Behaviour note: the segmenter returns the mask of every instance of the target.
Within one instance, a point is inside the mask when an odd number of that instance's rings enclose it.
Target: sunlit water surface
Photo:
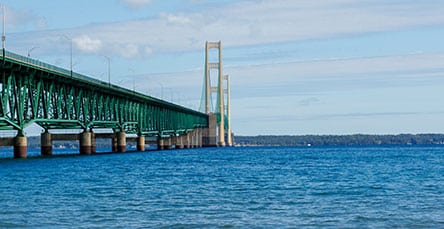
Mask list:
[[[10,151],[1,154],[0,165],[0,227],[73,227],[77,228],[142,227],[292,227],[387,227],[416,228],[421,227],[444,228],[444,147],[436,147],[291,148],[277,147],[253,147],[249,148],[214,148],[85,156],[33,157],[23,160],[3,158],[12,156]],[[38,149],[29,153],[38,156]]]

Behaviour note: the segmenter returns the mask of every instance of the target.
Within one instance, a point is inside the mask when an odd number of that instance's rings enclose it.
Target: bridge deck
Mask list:
[[[122,131],[144,135],[157,136],[182,134],[193,129],[208,126],[208,115],[193,110],[182,106],[165,101],[111,84],[77,73],[10,52],[3,50],[0,68],[1,75],[0,83],[1,87],[0,110],[0,129],[15,129],[21,131],[31,123],[36,123],[46,129],[75,129],[112,128],[117,132]]]

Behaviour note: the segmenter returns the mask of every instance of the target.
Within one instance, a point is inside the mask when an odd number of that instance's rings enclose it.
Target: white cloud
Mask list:
[[[358,90],[362,88],[375,88],[392,87],[394,82],[403,85],[412,85],[427,81],[431,82],[442,76],[442,63],[444,60],[444,53],[429,53],[425,54],[417,54],[394,56],[390,56],[363,58],[337,59],[328,59],[308,61],[301,61],[233,67],[225,68],[225,72],[229,72],[233,76],[231,81],[233,85],[247,85],[258,91],[258,87],[263,87],[263,93],[256,93],[253,89],[249,92],[253,94],[259,94],[270,95],[270,93],[283,93],[294,94],[294,92],[312,94],[323,93],[333,91]],[[280,76],[277,81],[275,76]],[[273,90],[277,88],[281,88],[278,90]],[[294,90],[285,90],[290,88]]]
[[[109,34],[113,31],[121,31],[121,33],[104,38],[112,42],[123,39],[137,45],[149,45],[155,47],[159,51],[187,50],[200,48],[205,40],[222,40],[226,46],[250,45],[267,43],[295,41],[307,39],[330,37],[349,34],[390,30],[410,26],[444,23],[443,7],[439,5],[415,3],[408,3],[388,4],[384,2],[361,2],[346,0],[318,1],[304,0],[300,1],[277,0],[273,1],[242,2],[215,9],[192,13],[168,14],[163,13],[158,18],[118,23],[111,26],[96,26],[92,28],[84,28],[91,34],[104,33]]]
[[[39,30],[46,29],[48,27],[46,19],[42,18],[41,18],[37,20],[36,19],[35,24],[36,28],[41,29]]]
[[[75,37],[73,38],[73,42],[76,47],[80,50],[87,53],[95,53],[101,49],[102,45],[102,41],[99,39],[94,39],[87,35],[80,35],[82,36]]]
[[[331,59],[233,67],[224,69],[231,74],[233,125],[238,133],[246,134],[267,132],[284,134],[293,133],[305,134],[310,133],[374,133],[430,132],[440,130],[432,122],[441,122],[443,118],[436,114],[444,111],[441,107],[435,105],[442,101],[436,95],[442,94],[442,85],[444,85],[443,69],[444,53],[428,53],[397,56],[390,56],[367,58]],[[254,126],[259,122],[265,122],[259,127]],[[434,121],[429,121],[432,116]],[[253,119],[251,114],[255,114]]]
[[[139,51],[150,47],[151,52],[172,52],[202,49],[205,40],[222,40],[225,46],[235,46],[269,44],[283,42],[295,42],[307,39],[323,39],[352,34],[392,30],[423,25],[432,25],[444,22],[444,5],[433,1],[398,1],[394,3],[388,3],[384,1],[364,1],[341,0],[322,1],[302,0],[298,1],[288,0],[279,0],[265,1],[242,1],[238,3],[220,5],[216,8],[205,8],[199,11],[176,13],[162,13],[156,18],[151,18],[108,24],[98,24],[72,29],[63,32],[70,34],[87,34],[97,40],[82,36],[82,41],[88,45],[81,50],[97,50],[101,45],[123,47],[131,44],[132,51],[139,50],[138,55],[147,53]],[[126,0],[125,2],[134,6],[146,4],[152,2],[145,0]],[[123,56],[127,54],[120,52],[116,52]]]
[[[133,8],[137,8],[142,7],[151,3],[153,1],[151,0],[121,0],[121,2],[125,4],[129,7]]]
[[[147,46],[145,48],[144,46],[145,55],[149,56],[153,54],[153,51],[151,47]]]
[[[191,19],[188,17],[182,15],[178,15],[162,13],[161,16],[161,18],[165,19],[168,22],[174,24],[187,24],[191,22]]]
[[[138,56],[139,54],[139,48],[137,45],[133,44],[125,44],[120,46],[116,49],[118,50],[120,55],[126,58],[134,58]]]

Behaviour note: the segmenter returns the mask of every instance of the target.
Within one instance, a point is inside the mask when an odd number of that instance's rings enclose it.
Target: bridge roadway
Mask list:
[[[41,137],[41,155],[52,155],[52,140],[79,140],[80,154],[90,154],[95,152],[95,137],[111,137],[113,144],[113,151],[124,152],[126,148],[127,134],[137,134],[137,149],[143,151],[145,147],[145,137],[156,137],[158,148],[162,149],[174,147],[178,148],[204,146],[214,146],[215,139],[208,139],[209,116],[203,113],[114,85],[80,74],[10,52],[2,49],[0,69],[1,73],[0,90],[0,130],[17,130],[17,135],[12,138],[6,138],[0,139],[0,145],[14,145],[14,158],[23,158],[27,157],[27,140],[23,130],[28,126],[34,123],[40,126],[45,130]],[[58,136],[49,131],[57,129],[78,129],[82,133],[75,135]],[[95,129],[112,129],[112,133],[105,134],[94,134]]]

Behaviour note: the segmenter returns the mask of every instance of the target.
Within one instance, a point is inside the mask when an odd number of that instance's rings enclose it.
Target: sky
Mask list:
[[[444,133],[444,0],[327,0],[323,1],[303,0],[167,0],[81,0],[71,1],[49,0],[30,1],[22,0],[2,0],[6,7],[6,49],[13,52],[68,69],[70,68],[70,44],[73,44],[73,71],[108,82],[108,63],[106,57],[110,58],[111,83],[195,109],[199,110],[204,76],[205,41],[222,41],[224,74],[230,74],[232,127],[234,135],[358,134]]]

